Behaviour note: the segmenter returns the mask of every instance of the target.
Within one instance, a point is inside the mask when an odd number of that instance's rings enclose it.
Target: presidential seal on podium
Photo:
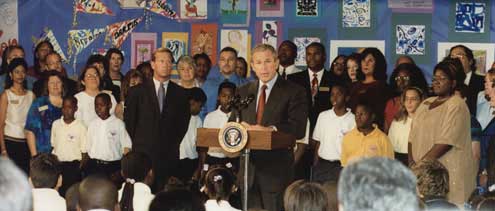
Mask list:
[[[246,145],[248,140],[248,135],[247,130],[244,126],[239,123],[235,122],[228,122],[219,132],[218,141],[223,150],[227,152],[233,153],[241,151]]]

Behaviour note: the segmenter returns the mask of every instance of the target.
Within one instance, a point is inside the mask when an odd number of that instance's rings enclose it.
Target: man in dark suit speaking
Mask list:
[[[131,88],[125,103],[125,107],[124,119],[126,124],[126,128],[133,142],[133,150],[143,152],[149,156],[152,160],[152,170],[155,175],[155,179],[152,189],[155,192],[162,190],[166,182],[177,166],[179,159],[179,146],[187,130],[190,117],[190,109],[185,90],[170,80],[171,73],[173,62],[172,52],[165,48],[160,48],[153,53],[152,58],[151,65],[153,69],[153,79]]]
[[[262,130],[278,131],[291,134],[297,139],[303,138],[305,134],[307,119],[307,99],[305,89],[294,83],[285,80],[277,74],[277,69],[279,65],[276,51],[271,45],[261,44],[252,49],[251,65],[259,79],[259,80],[251,82],[239,88],[237,93],[243,98],[250,96],[256,96],[256,101],[253,101],[246,109],[242,111],[242,124],[249,129]],[[253,150],[251,153],[251,163],[254,169],[250,169],[254,174],[254,181],[249,190],[249,201],[248,206],[251,208],[261,208],[273,211],[280,211],[283,207],[283,192],[288,185],[293,179],[293,165],[294,159],[292,149],[280,149],[271,151]]]

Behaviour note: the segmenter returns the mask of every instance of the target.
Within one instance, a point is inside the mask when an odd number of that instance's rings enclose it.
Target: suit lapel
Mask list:
[[[247,96],[254,95],[255,99],[252,103],[250,103],[246,109],[246,112],[248,115],[243,116],[244,120],[249,123],[251,124],[256,123],[256,118],[257,100],[257,95],[259,83],[259,80],[254,83],[251,83],[248,88],[248,91]]]
[[[159,104],[158,101],[155,86],[153,80],[148,80],[147,84],[146,82],[146,89],[148,94],[149,92],[149,97],[151,100],[151,106],[154,112],[154,113],[159,114],[160,112]]]
[[[280,101],[282,94],[283,90],[281,89],[280,89],[281,77],[277,77],[277,79],[268,97],[263,114],[262,123],[265,124],[266,120],[271,119],[271,115],[276,109],[276,105],[278,105],[281,100]]]

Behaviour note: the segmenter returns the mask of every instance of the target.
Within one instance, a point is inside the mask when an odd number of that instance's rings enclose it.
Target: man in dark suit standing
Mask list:
[[[310,142],[310,146],[306,153],[297,154],[296,160],[297,164],[296,177],[303,179],[309,179],[310,166],[313,160],[312,156],[315,145],[311,138],[318,116],[321,112],[331,108],[330,99],[330,92],[331,88],[330,85],[334,83],[331,80],[330,73],[323,68],[326,60],[326,54],[325,47],[320,43],[314,42],[306,47],[306,56],[307,70],[294,74],[288,75],[288,80],[289,80],[305,88],[307,99],[309,103],[307,107],[310,125],[310,131],[309,136]]]
[[[279,64],[276,51],[272,46],[264,44],[259,44],[252,50],[251,65],[259,79],[259,80],[251,82],[239,88],[237,93],[243,98],[249,96],[256,96],[256,101],[254,101],[241,113],[243,124],[249,129],[276,131],[292,134],[297,139],[301,139],[305,134],[307,119],[307,99],[303,88],[278,76],[277,69]],[[249,191],[249,201],[248,206],[251,208],[261,208],[273,211],[278,211],[282,210],[283,194],[285,189],[293,179],[293,163],[294,159],[292,149],[281,149],[268,151],[254,150],[251,153],[251,164],[255,167],[249,170],[254,173],[254,181]]]
[[[463,45],[456,45],[450,49],[450,54],[449,52],[451,58],[456,58],[460,60],[463,66],[464,71],[466,75],[466,80],[465,78],[464,84],[468,86],[469,90],[467,97],[467,102],[469,110],[472,115],[476,115],[477,97],[479,92],[484,91],[484,77],[479,75],[475,73],[476,67],[476,61],[473,54],[472,50],[467,47]]]
[[[148,80],[141,84],[131,88],[125,103],[126,107],[124,115],[127,130],[133,142],[133,150],[146,153],[152,160],[152,168],[155,175],[155,180],[152,188],[154,193],[162,190],[168,179],[175,169],[179,159],[179,146],[187,130],[190,117],[189,105],[185,90],[170,80],[170,76],[173,63],[172,52],[165,48],[160,48],[153,53],[152,58],[151,65],[153,69],[153,76],[152,80]]]

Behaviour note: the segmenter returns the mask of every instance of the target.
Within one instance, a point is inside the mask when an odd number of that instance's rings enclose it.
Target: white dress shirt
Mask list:
[[[81,120],[82,120],[85,125],[89,125],[90,123],[93,119],[97,119],[98,117],[95,110],[95,97],[91,96],[84,91],[82,91],[73,96],[78,100],[77,106],[79,107],[75,113],[75,118]],[[110,110],[110,114],[113,115],[115,112],[115,108],[117,104],[116,100],[115,99],[112,94],[109,94],[111,101],[112,105]]]
[[[476,118],[480,124],[483,131],[486,128],[490,122],[495,116],[493,114],[494,110],[495,109],[491,107],[490,102],[486,100],[485,95],[485,91],[480,91],[477,98],[477,103]]]
[[[302,70],[298,68],[293,64],[287,67],[285,67],[285,70],[286,76],[292,74],[300,72],[302,72]],[[282,76],[284,68],[282,65],[279,65],[279,67],[278,72],[280,76]]]
[[[132,148],[131,140],[126,130],[124,122],[112,115],[105,120],[98,118],[92,121],[88,128],[87,141],[87,145],[88,153],[91,158],[106,161],[116,161],[121,159],[123,155],[124,148]]]
[[[411,130],[412,118],[408,117],[406,121],[400,120],[402,121],[399,121],[393,120],[390,127],[388,136],[390,141],[393,146],[395,152],[406,154],[408,153],[408,142],[410,130]]]
[[[224,127],[226,123],[227,123],[232,112],[228,113],[224,113],[222,110],[221,112],[220,105],[217,110],[214,111],[207,114],[204,121],[203,126],[205,128],[220,128]],[[223,150],[219,147],[209,147],[208,151],[208,155],[212,157],[221,158],[225,158],[226,156],[223,152]]]
[[[8,88],[5,92],[7,96],[8,105],[5,120],[4,134],[13,138],[25,139],[25,133],[24,129],[28,113],[34,98],[33,92],[27,90],[25,95],[20,96],[14,93]]]
[[[228,201],[222,200],[218,202],[215,200],[207,200],[205,204],[205,210],[208,211],[241,211],[241,210],[233,208],[229,203]]]
[[[322,79],[325,69],[324,68],[319,71],[317,73],[316,71],[318,82],[318,87],[320,86]],[[314,72],[310,69],[308,67],[309,81],[310,86],[312,86],[312,81],[314,77],[313,75],[315,72]]]
[[[140,182],[136,182],[134,185],[133,205],[134,211],[147,211],[149,210],[149,206],[154,198],[155,196],[151,193],[151,189],[145,184]],[[118,196],[119,202],[121,201],[125,183],[124,183],[121,188],[118,192]]]
[[[469,86],[469,84],[471,77],[473,73],[473,71],[469,71],[471,72],[466,73],[466,77],[464,83],[465,85]]]
[[[180,159],[186,159],[184,158],[194,159],[198,158],[198,154],[196,150],[197,133],[197,129],[202,127],[202,123],[201,118],[197,115],[191,115],[191,117],[189,123],[188,129],[180,145],[179,151],[180,153]]]
[[[64,198],[62,198],[56,190],[48,188],[35,188],[32,190],[33,196],[33,211],[66,211],[66,202]]]
[[[355,127],[355,117],[353,113],[348,109],[344,115],[340,116],[336,115],[333,109],[328,110],[324,111],[319,114],[315,128],[313,132],[313,139],[320,142],[318,153],[319,157],[326,160],[331,161],[335,161],[340,160],[342,149],[342,145],[343,137]]]
[[[61,118],[53,122],[51,133],[51,143],[53,147],[53,152],[58,158],[62,162],[66,161],[68,162],[82,159],[82,153],[87,153],[87,136],[87,129],[81,121],[76,119],[69,124],[64,121],[62,116]]]

